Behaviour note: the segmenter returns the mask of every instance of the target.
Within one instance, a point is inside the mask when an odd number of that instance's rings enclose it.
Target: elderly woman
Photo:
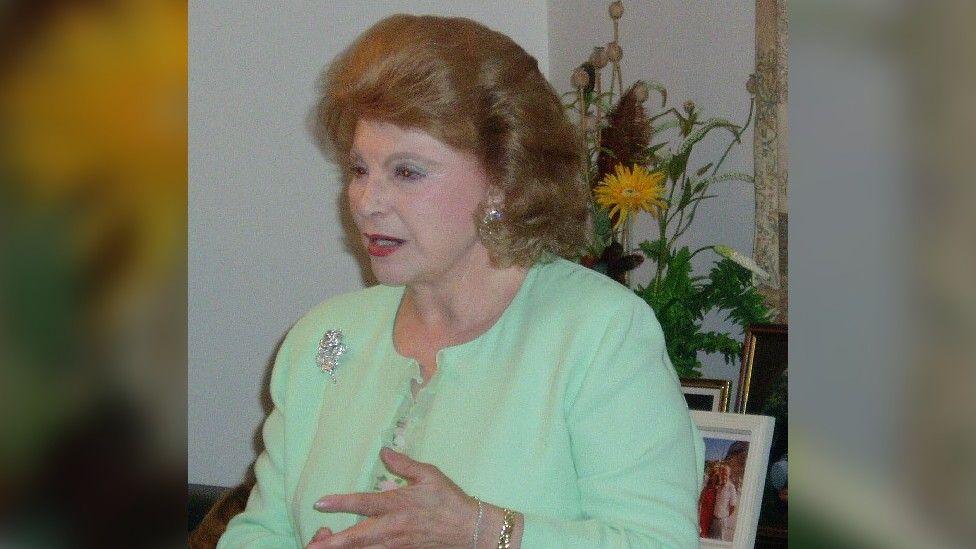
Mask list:
[[[535,60],[509,38],[466,19],[398,15],[377,23],[336,59],[325,74],[318,117],[325,140],[343,171],[349,205],[378,286],[324,301],[294,325],[278,351],[270,386],[274,407],[263,428],[266,449],[254,464],[257,480],[245,510],[231,521],[218,547],[586,547],[698,547],[697,502],[703,463],[702,445],[666,353],[661,329],[649,307],[625,286],[567,260],[583,245],[587,192],[578,175],[582,160],[579,138]]]

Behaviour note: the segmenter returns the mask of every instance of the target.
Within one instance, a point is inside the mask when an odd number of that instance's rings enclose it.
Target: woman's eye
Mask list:
[[[353,165],[350,169],[350,175],[354,178],[359,178],[363,176],[367,173],[365,167],[360,165]]]
[[[424,174],[420,170],[410,166],[397,166],[394,171],[395,176],[402,179],[410,180],[414,180],[424,176]]]

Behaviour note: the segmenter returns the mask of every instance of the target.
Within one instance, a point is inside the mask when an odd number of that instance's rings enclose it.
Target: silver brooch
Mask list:
[[[343,334],[338,330],[331,329],[326,331],[319,343],[316,361],[322,371],[328,373],[331,377],[334,383],[337,383],[335,371],[338,365],[338,360],[347,350],[342,341]]]

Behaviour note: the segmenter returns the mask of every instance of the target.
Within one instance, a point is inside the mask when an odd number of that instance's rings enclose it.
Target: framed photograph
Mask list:
[[[683,393],[688,404],[689,409],[696,410],[718,412],[729,412],[730,388],[732,383],[728,380],[699,378],[680,378]]]
[[[701,548],[717,547],[740,549],[753,548],[756,538],[758,519],[774,423],[774,419],[768,416],[692,411],[692,416],[702,434],[705,444],[705,465],[703,485],[699,500],[699,524]]]
[[[770,465],[764,489],[758,528],[758,539],[764,547],[785,547],[788,537],[788,477],[787,473],[788,453],[788,327],[784,324],[762,324],[748,326],[745,335],[739,381],[739,388],[735,411],[740,413],[770,416],[776,418],[769,459]]]

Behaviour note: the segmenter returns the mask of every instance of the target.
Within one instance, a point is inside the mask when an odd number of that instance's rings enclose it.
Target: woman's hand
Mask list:
[[[327,528],[320,529],[308,545],[308,549],[368,547],[373,546],[410,548],[415,547],[470,547],[478,513],[477,501],[466,494],[435,466],[414,460],[403,454],[384,447],[379,454],[388,470],[407,481],[406,486],[378,493],[356,493],[324,497],[316,503],[316,509],[325,512],[346,512],[359,514],[368,518],[345,530],[335,533]]]

